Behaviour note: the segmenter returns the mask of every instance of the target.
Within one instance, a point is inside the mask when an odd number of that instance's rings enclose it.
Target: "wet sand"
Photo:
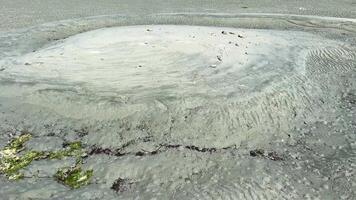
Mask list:
[[[355,128],[356,51],[354,47],[356,26],[351,17],[353,11],[345,7],[346,2],[338,5],[349,11],[342,14],[311,4],[320,15],[331,12],[330,17],[289,15],[251,14],[247,15],[174,13],[145,16],[106,16],[60,21],[4,32],[0,36],[0,83],[0,147],[5,148],[7,142],[27,130],[32,136],[20,154],[29,151],[58,151],[68,148],[68,143],[79,141],[82,145],[81,168],[94,171],[89,184],[73,190],[54,179],[57,169],[75,165],[76,158],[70,155],[60,159],[37,159],[19,171],[25,176],[19,181],[11,181],[2,175],[0,179],[0,195],[7,199],[232,199],[305,199],[309,198],[330,199],[355,199]],[[20,26],[26,27],[34,22],[32,18]],[[350,19],[332,18],[336,16],[349,17]],[[133,3],[122,9],[129,11]],[[159,11],[167,11],[168,7],[163,6]],[[304,14],[314,14],[307,8]],[[73,16],[63,14],[67,19]]]

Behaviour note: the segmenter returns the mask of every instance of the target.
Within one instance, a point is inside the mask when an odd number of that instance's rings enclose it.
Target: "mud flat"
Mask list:
[[[16,182],[3,173],[0,180],[0,194],[9,199],[114,199],[269,199],[336,198],[351,199],[355,197],[355,122],[355,70],[356,56],[355,25],[352,19],[274,15],[251,15],[247,16],[217,15],[163,14],[146,18],[143,24],[143,18],[104,17],[74,21],[70,20],[31,28],[25,32],[3,34],[0,47],[9,51],[1,54],[0,67],[0,134],[3,158],[18,156],[20,160],[30,152],[37,152],[29,163],[20,162],[22,167],[15,171],[23,176]],[[32,138],[18,146],[10,145],[23,137],[24,132]]]

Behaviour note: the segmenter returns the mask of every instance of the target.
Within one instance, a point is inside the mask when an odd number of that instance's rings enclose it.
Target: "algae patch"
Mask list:
[[[80,141],[73,142],[64,144],[64,150],[49,152],[25,151],[24,144],[32,138],[31,134],[27,133],[23,133],[23,134],[12,139],[4,148],[0,150],[0,174],[2,174],[10,180],[17,180],[23,178],[24,175],[19,171],[32,163],[31,162],[35,160],[48,159],[61,159],[65,157],[74,157],[77,159],[77,163],[75,167],[64,168],[57,171],[55,175],[56,180],[60,182],[73,188],[79,188],[80,186],[88,184],[93,172],[92,170],[85,171],[83,172],[80,167],[79,163],[81,163],[81,157],[83,153],[82,145]]]
[[[43,153],[34,151],[30,151],[26,152],[21,155],[17,154],[24,150],[24,143],[30,140],[31,136],[29,133],[25,133],[11,140],[8,145],[5,146],[0,152],[0,174],[5,174],[6,177],[10,180],[15,180],[19,179],[23,177],[23,174],[19,172],[19,170],[29,165],[33,160],[41,158],[42,155],[43,157]]]
[[[67,148],[64,150],[51,152],[47,152],[46,157],[46,158],[51,159],[61,159],[65,157],[73,157],[80,158],[83,152],[82,150],[82,146],[80,141],[78,141],[74,142],[68,143],[64,145]]]
[[[63,184],[68,186],[73,189],[76,189],[84,185],[86,185],[90,183],[90,178],[91,178],[93,174],[93,170],[89,170],[83,171],[81,168],[80,164],[77,164],[73,167],[66,167],[58,170],[54,176],[57,181]]]

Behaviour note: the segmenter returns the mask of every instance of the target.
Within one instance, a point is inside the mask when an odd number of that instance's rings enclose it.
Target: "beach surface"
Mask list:
[[[225,1],[214,2],[196,1],[188,3],[172,1],[133,1],[129,3],[112,1],[68,1],[60,2],[35,0],[28,5],[17,0],[0,2],[0,199],[228,199],[356,199],[356,170],[356,23],[355,2],[344,0],[339,2],[323,1],[287,1],[277,4],[273,1]]]

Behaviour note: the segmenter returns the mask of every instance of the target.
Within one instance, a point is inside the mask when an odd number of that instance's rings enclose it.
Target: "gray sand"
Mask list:
[[[277,4],[270,1],[251,1],[240,3],[233,1],[221,1],[214,3],[195,1],[190,3],[165,1],[134,1],[122,4],[111,1],[71,2],[33,1],[28,6],[18,1],[1,2],[0,45],[0,147],[4,147],[10,139],[25,129],[34,136],[26,145],[26,150],[53,151],[60,149],[66,142],[81,141],[88,154],[83,160],[82,168],[94,170],[90,184],[77,189],[71,189],[55,181],[52,176],[59,168],[74,165],[76,159],[69,157],[58,160],[39,160],[20,170],[26,178],[16,181],[10,181],[0,175],[0,199],[355,199],[356,131],[356,23],[355,2],[343,0],[338,2],[330,1],[286,1]],[[111,189],[117,179],[125,180],[119,191]],[[263,149],[265,153],[260,153],[255,149]]]

